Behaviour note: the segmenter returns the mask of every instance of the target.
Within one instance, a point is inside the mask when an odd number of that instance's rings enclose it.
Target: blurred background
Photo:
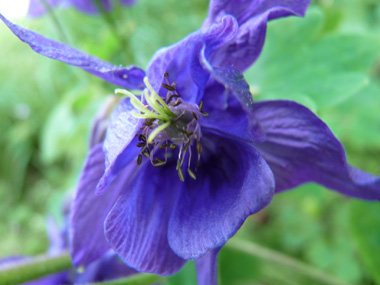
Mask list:
[[[45,228],[47,216],[52,216],[61,224],[62,202],[72,195],[88,148],[88,136],[93,117],[115,87],[81,70],[40,56],[16,38],[2,22],[0,24],[0,258],[11,255],[35,255],[45,252],[49,244]],[[325,121],[345,146],[349,163],[380,176],[380,0],[314,0],[305,18],[288,18],[270,22],[263,53],[246,75],[256,100],[277,99],[291,99],[306,105]],[[313,184],[309,184],[278,195],[266,209],[248,219],[237,237],[250,241],[262,249],[269,248],[321,271],[325,274],[349,284],[380,284],[380,204],[353,200]],[[0,11],[17,23],[53,39],[65,42],[83,51],[115,64],[127,65],[132,64],[145,68],[151,57],[158,48],[175,43],[200,26],[207,13],[208,0],[183,1],[169,0],[152,1],[140,0],[134,7],[117,7],[107,15],[89,16],[72,9],[57,9],[51,14],[35,19],[26,18],[27,0],[13,11],[2,1]],[[325,284],[310,277],[299,268],[295,270],[290,264],[275,264],[270,252],[262,258],[227,245],[220,253],[220,284]],[[194,266],[190,262],[179,274],[171,279],[173,284],[194,284]]]

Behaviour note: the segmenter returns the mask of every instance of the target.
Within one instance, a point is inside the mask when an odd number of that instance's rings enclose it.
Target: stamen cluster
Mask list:
[[[136,146],[141,148],[140,153],[137,158],[137,165],[141,164],[144,157],[149,159],[153,166],[158,167],[165,165],[175,149],[179,148],[176,170],[181,181],[185,181],[182,167],[185,159],[188,153],[187,172],[191,178],[196,179],[195,172],[191,170],[192,150],[192,145],[196,145],[197,159],[195,170],[196,173],[199,165],[202,148],[200,141],[201,135],[201,130],[199,122],[203,117],[208,117],[207,113],[203,111],[203,101],[199,105],[189,104],[183,101],[176,89],[176,82],[170,83],[166,72],[164,77],[166,82],[161,85],[167,90],[166,99],[161,98],[154,90],[146,77],[144,81],[147,88],[142,93],[142,100],[140,100],[133,94],[123,89],[117,89],[115,94],[123,94],[130,98],[132,105],[141,113],[132,112],[133,116],[144,120],[143,125],[137,135],[139,141]],[[154,156],[158,149],[165,149],[164,158],[161,159]]]

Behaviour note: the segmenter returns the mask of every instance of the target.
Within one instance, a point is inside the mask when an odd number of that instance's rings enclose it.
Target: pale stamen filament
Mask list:
[[[146,119],[149,118],[155,118],[161,120],[170,120],[170,119],[165,113],[161,112],[157,112],[158,114],[155,113],[149,110],[135,95],[128,91],[123,89],[115,89],[115,94],[120,94],[124,95],[129,98],[132,105],[132,106],[144,114],[138,114],[132,111],[132,115],[138,118]]]
[[[169,121],[170,122],[166,122],[154,129],[149,135],[148,139],[148,143],[151,143],[153,141],[157,134],[164,130],[168,127],[170,126],[171,122]]]
[[[165,120],[170,120],[169,116],[166,115],[164,110],[149,94],[148,90],[145,90],[143,93],[145,99],[150,107],[159,114],[165,118]]]
[[[169,115],[172,116],[176,116],[169,108],[165,102],[155,91],[149,82],[147,77],[145,77],[144,80],[144,82],[146,86],[149,90],[151,94],[151,97],[148,96],[152,103],[154,103],[149,105],[153,106],[154,105],[152,104],[159,106],[159,108],[163,108],[163,111]],[[161,105],[160,105],[157,103],[156,103],[155,99],[158,100]],[[147,95],[146,93],[145,95]]]

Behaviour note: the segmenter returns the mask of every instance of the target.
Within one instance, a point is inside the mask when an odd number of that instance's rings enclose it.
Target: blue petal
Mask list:
[[[349,196],[370,200],[380,200],[380,177],[377,177],[348,165],[343,146],[332,133],[328,126],[309,110],[303,106],[291,101],[266,101],[255,103],[254,108],[255,114],[266,134],[265,142],[254,145],[266,159],[275,176],[277,192],[293,188],[305,182],[315,182]]]
[[[261,52],[264,43],[266,31],[267,21],[281,17],[292,15],[303,16],[311,0],[275,0],[273,1],[261,0],[255,1],[247,0],[239,1],[238,5],[236,1],[228,0],[215,0],[210,2],[209,13],[201,29],[206,30],[214,24],[218,22],[226,15],[231,15],[235,17],[239,25],[239,29],[238,33],[234,39],[216,51],[210,60],[213,66],[233,66],[241,71],[246,70],[257,58]]]
[[[35,52],[52,59],[58,60],[71,65],[79,67],[99,77],[108,82],[125,88],[136,89],[144,89],[143,79],[145,75],[144,71],[141,69],[133,66],[127,67],[119,67],[106,62],[75,49],[65,44],[63,44],[47,38],[32,31],[21,27],[9,21],[0,14],[0,18],[17,37],[22,41],[28,44]]]
[[[216,50],[227,44],[233,40],[236,36],[238,32],[239,27],[238,23],[234,17],[230,15],[225,15],[218,21],[206,29],[203,29],[203,40],[204,44],[207,48],[205,53],[207,58]]]
[[[263,140],[265,134],[256,119],[253,110],[253,98],[248,85],[242,73],[238,70],[232,67],[227,67],[215,68],[210,65],[203,51],[201,60],[204,67],[211,75],[215,82],[206,89],[205,94],[203,98],[205,111],[210,112],[210,116],[201,124],[207,127],[250,142],[252,141],[259,142]],[[221,101],[224,96],[224,103]],[[218,105],[218,96],[219,98],[219,104],[223,105]]]
[[[127,264],[139,271],[155,273],[161,275],[168,275],[176,272],[184,265],[185,260],[177,256],[169,246],[167,235],[168,223],[173,206],[179,190],[182,185],[176,174],[175,163],[161,168],[155,168],[149,164],[145,164],[133,181],[123,193],[107,217],[105,224],[105,233],[108,241],[111,246]],[[119,175],[124,175],[123,172]]]
[[[185,179],[185,186],[180,192],[170,220],[168,236],[170,246],[176,254],[185,259],[192,259],[200,257],[210,250],[221,246],[235,234],[248,216],[261,210],[271,201],[274,190],[274,180],[272,172],[264,160],[253,147],[242,142],[204,132],[201,142],[203,149],[196,181],[190,178]]]
[[[209,77],[209,73],[203,69],[199,61],[200,56],[203,45],[207,46],[207,53],[211,53],[214,50],[222,46],[233,38],[237,31],[237,23],[233,17],[227,16],[222,19],[220,23],[215,24],[206,31],[197,31],[179,42],[169,47],[163,48],[156,52],[147,69],[147,74],[153,88],[157,91],[161,90],[160,95],[165,96],[165,91],[161,86],[166,71],[169,75],[170,82],[177,82],[177,91],[186,102],[191,103],[198,103],[201,99]]]
[[[168,72],[170,82],[177,82],[177,91],[187,103],[195,102],[199,92],[201,92],[199,86],[205,83],[203,78],[201,78],[201,83],[196,81],[198,77],[194,79],[189,71],[193,61],[193,55],[196,51],[197,46],[201,43],[200,32],[196,32],[191,34],[181,41],[171,46],[160,49],[155,53],[148,66],[147,71],[147,75],[152,86],[163,98],[166,93],[165,89],[161,87],[164,77],[164,73]]]
[[[103,147],[106,158],[106,167],[105,172],[98,184],[96,194],[102,194],[105,190],[116,177],[120,170],[121,170],[132,161],[136,160],[140,149],[136,145],[137,140],[136,135],[140,128],[143,121],[134,117],[131,112],[136,110],[130,103],[128,98],[126,98],[117,106],[111,115],[110,121]]]
[[[104,171],[104,161],[105,159],[101,143],[92,148],[83,169],[76,195],[73,203],[71,221],[71,251],[73,262],[76,266],[85,266],[105,254],[110,248],[105,239],[103,225],[107,215],[115,203],[121,193],[125,188],[130,178],[129,174],[134,171],[135,164],[125,168],[123,176],[119,176],[110,187],[109,191],[101,195],[95,195],[95,189],[98,182]]]
[[[104,101],[101,108],[97,112],[92,122],[91,129],[91,133],[89,139],[89,144],[91,148],[97,144],[103,142],[105,138],[106,132],[109,124],[111,112],[114,116],[118,116],[117,111],[113,112],[116,106],[120,106],[121,98],[120,96],[113,95],[109,95]]]
[[[203,96],[204,96],[203,92],[207,82],[209,87],[213,82],[208,82],[209,76],[210,70],[201,65],[201,58],[202,56],[208,59],[215,49],[216,50],[230,41],[235,37],[238,30],[238,26],[236,20],[231,16],[224,16],[220,22],[213,25],[207,30],[202,32],[202,44],[199,44],[195,50],[192,56],[192,62],[190,70],[193,78],[197,79],[198,82],[202,82],[201,79],[202,77],[204,81],[203,84],[197,84],[204,87],[199,91],[203,91],[202,92],[198,94],[197,102],[201,101]],[[214,103],[220,99],[216,96],[213,96]],[[219,98],[222,99],[223,97]]]
[[[236,5],[236,1],[232,0],[211,0],[209,8],[208,15],[203,24],[203,28],[206,28],[216,22],[225,15],[233,15],[238,21],[240,25],[248,21],[254,17],[270,10],[277,11],[271,17],[270,19],[274,19],[291,15],[303,16],[305,13],[310,3],[310,0],[273,0],[269,1],[265,0],[240,0],[238,5]]]
[[[217,279],[218,276],[217,271],[217,256],[221,248],[217,248],[217,249],[212,250],[203,256],[196,260],[197,276],[198,285],[216,285],[218,284]]]
[[[207,127],[205,128],[211,129],[221,134],[230,136],[244,140],[248,142],[253,142],[251,141],[259,142],[263,140],[264,134],[262,129],[259,124],[249,119],[249,118],[245,112],[239,104],[228,104],[228,107],[225,109],[220,109],[210,110],[206,107],[204,107],[204,111],[211,113],[209,117],[203,119],[201,122],[202,127]]]
[[[260,127],[257,123],[252,112],[253,100],[248,84],[240,71],[232,67],[213,67],[209,61],[210,55],[215,50],[224,45],[233,39],[236,33],[238,27],[235,19],[230,16],[224,16],[220,23],[212,25],[204,34],[203,40],[203,46],[198,55],[198,60],[204,73],[212,75],[205,90],[203,96],[198,100],[203,100],[205,111],[210,113],[210,117],[201,124],[205,126],[248,141],[261,141],[264,135]],[[203,74],[199,70],[197,74]]]

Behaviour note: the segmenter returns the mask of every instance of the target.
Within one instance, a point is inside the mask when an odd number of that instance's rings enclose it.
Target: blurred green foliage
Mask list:
[[[83,71],[37,55],[0,24],[1,55],[0,76],[0,218],[0,257],[23,254],[31,255],[44,252],[48,246],[45,230],[45,215],[59,216],[63,197],[72,195],[86,153],[89,129],[94,114],[115,87]],[[323,119],[345,145],[350,163],[380,176],[380,3],[376,0],[320,0],[313,3],[305,18],[286,18],[268,24],[268,35],[261,57],[246,74],[256,100],[273,99],[288,99],[297,101],[309,107]],[[274,249],[315,267],[343,281],[359,284],[380,284],[378,267],[380,252],[380,204],[352,200],[313,184],[309,184],[276,196],[269,207],[248,219],[238,235],[266,247]],[[70,44],[77,48],[116,64],[146,66],[154,52],[161,47],[174,43],[199,27],[207,13],[208,0],[185,1],[167,0],[156,1],[140,0],[136,7],[117,9],[111,13],[113,21],[106,23],[103,17],[87,16],[72,9],[55,11]],[[300,272],[225,247],[220,254],[220,284],[319,284]],[[48,15],[40,19],[16,21],[24,26],[55,39],[61,38]],[[195,284],[194,263],[189,263],[179,274],[168,279],[168,284]]]

